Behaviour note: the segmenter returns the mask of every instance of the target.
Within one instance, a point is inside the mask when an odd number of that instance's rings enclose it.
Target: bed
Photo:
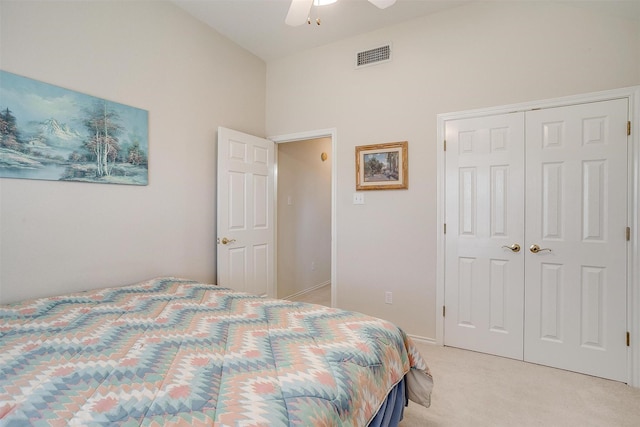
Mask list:
[[[408,398],[428,408],[433,380],[425,362],[403,330],[386,321],[356,313],[317,305],[259,297],[208,284],[177,278],[159,278],[129,286],[103,289],[0,305],[0,425],[84,425],[160,426],[183,425],[254,426],[374,426],[397,425]]]

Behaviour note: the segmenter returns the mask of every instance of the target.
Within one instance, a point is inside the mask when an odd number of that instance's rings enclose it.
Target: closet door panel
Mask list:
[[[627,99],[622,99],[526,112],[526,241],[527,251],[525,265],[525,360],[546,365],[622,381],[626,380],[626,273],[627,245],[625,234],[627,223],[627,144],[626,125],[628,114]],[[542,250],[534,254],[527,248],[537,244]]]
[[[516,243],[522,246],[524,225],[524,176],[523,113],[515,113],[482,118],[456,120],[446,123],[447,146],[446,159],[446,213],[447,221],[445,275],[445,344],[522,360],[523,320],[523,251],[515,252],[506,247]]]

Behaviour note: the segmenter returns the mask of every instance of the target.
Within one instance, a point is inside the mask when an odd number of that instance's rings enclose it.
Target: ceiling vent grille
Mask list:
[[[358,52],[356,56],[356,68],[387,62],[391,60],[391,44],[386,44],[386,45],[378,47],[364,51]]]

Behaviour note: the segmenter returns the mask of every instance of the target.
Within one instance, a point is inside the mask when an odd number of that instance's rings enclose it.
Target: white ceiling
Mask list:
[[[290,27],[284,23],[291,0],[170,0],[174,3],[252,53],[266,61],[286,56],[296,52],[323,45],[429,14],[456,7],[475,1],[487,0],[397,0],[396,4],[384,10],[379,9],[365,0],[339,0],[333,4],[313,9],[311,17],[315,19],[317,12],[321,20],[321,26],[304,24],[298,27]],[[561,2],[580,7],[587,7],[601,13],[634,18],[640,24],[640,0],[548,0]],[[523,1],[521,0],[496,0],[500,1]]]
[[[321,20],[321,26],[304,24],[298,27],[290,27],[284,23],[291,0],[171,0],[178,6],[265,61],[289,55],[296,52],[319,46],[395,24],[424,15],[459,6],[473,0],[397,0],[396,4],[384,10],[379,9],[366,0],[339,0],[333,4],[312,9],[311,17],[315,19],[317,11]]]

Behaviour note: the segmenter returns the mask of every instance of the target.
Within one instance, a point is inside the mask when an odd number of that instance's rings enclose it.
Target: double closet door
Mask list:
[[[627,181],[627,137],[628,99],[615,100],[450,121],[445,122],[446,146],[445,320],[444,345],[469,349],[626,382],[627,378]]]

